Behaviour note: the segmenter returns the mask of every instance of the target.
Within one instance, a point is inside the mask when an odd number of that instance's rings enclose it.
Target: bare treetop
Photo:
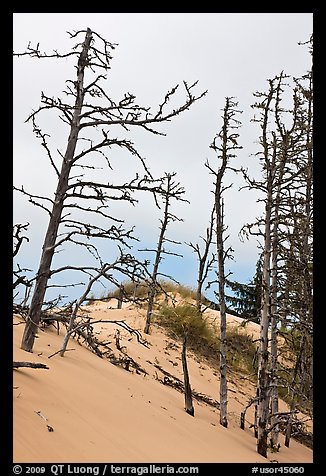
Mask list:
[[[78,56],[78,68],[89,69],[96,75],[88,83],[83,85],[83,112],[80,116],[80,129],[96,126],[106,126],[119,125],[126,130],[133,126],[139,126],[155,134],[166,135],[161,132],[152,128],[152,124],[169,121],[173,117],[188,109],[196,101],[207,94],[207,90],[197,96],[193,93],[198,81],[190,85],[184,80],[183,85],[186,94],[186,98],[182,105],[169,108],[168,103],[172,100],[180,85],[174,86],[165,94],[164,98],[153,112],[150,107],[139,106],[135,101],[136,97],[127,91],[123,97],[116,101],[110,98],[100,83],[107,78],[105,74],[97,74],[95,69],[100,68],[106,71],[110,70],[111,52],[118,45],[108,42],[97,33],[88,28],[87,30],[80,30],[74,33],[68,33],[72,39],[86,32],[85,42],[74,45],[73,51],[66,53],[59,53],[56,49],[51,53],[41,52],[38,42],[35,48],[29,44],[25,53],[14,53],[14,56],[27,56],[39,58],[65,58],[73,56]],[[61,114],[60,119],[64,122],[71,124],[76,104],[69,104],[57,98],[48,97],[42,92],[41,101],[42,105],[28,117],[27,122],[36,116],[40,111],[52,108],[56,108]],[[65,94],[74,98],[80,93],[80,81],[66,80],[67,88]],[[85,55],[80,54],[89,37],[89,46]],[[96,104],[97,98],[101,102]]]
[[[103,51],[102,51],[94,45],[94,39],[91,43],[87,57],[87,66],[91,67],[94,66],[106,69],[110,69],[110,61],[112,58],[110,50],[114,50],[117,45],[109,42],[102,37],[97,33],[88,28],[85,30],[79,30],[72,33],[67,32],[71,39],[76,37],[81,34],[94,36],[102,42]],[[70,51],[67,53],[59,53],[56,49],[51,53],[42,52],[40,49],[40,44],[37,43],[36,47],[32,47],[30,41],[26,51],[21,53],[14,53],[14,56],[27,56],[39,58],[66,58],[70,56],[80,56],[80,51],[83,47],[84,43],[77,43],[73,48],[74,51]],[[94,62],[98,60],[98,63]]]

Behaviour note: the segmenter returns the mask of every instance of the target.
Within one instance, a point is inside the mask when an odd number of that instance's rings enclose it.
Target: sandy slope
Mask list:
[[[147,375],[129,372],[98,357],[74,341],[69,342],[68,348],[75,350],[67,352],[64,359],[57,355],[48,360],[49,356],[60,348],[63,339],[53,327],[39,333],[32,355],[19,349],[24,324],[14,325],[14,359],[46,363],[50,370],[20,369],[14,371],[14,462],[138,462],[142,463],[241,462],[267,462],[255,452],[256,443],[250,429],[243,431],[239,429],[239,415],[254,390],[245,378],[240,379],[235,375],[230,375],[229,410],[230,419],[228,430],[220,426],[218,410],[204,403],[195,401],[195,418],[185,413],[183,395],[174,389],[164,385],[156,379],[162,377],[159,366],[182,380],[182,367],[180,355],[180,345],[172,343],[161,329],[153,327],[151,335],[146,337],[150,347],[142,346],[125,331],[121,331],[122,339],[121,344],[126,347],[127,353],[147,371]],[[205,361],[200,361],[190,354],[188,361],[192,389],[218,400],[219,392],[218,377]],[[121,310],[110,309],[108,304],[99,303],[92,307],[92,316],[103,319],[125,319],[129,324],[142,330],[145,318],[138,310],[128,307]],[[280,453],[268,455],[270,460],[295,463],[312,462],[312,450],[292,440],[289,450],[282,445]],[[95,328],[101,337],[111,341],[111,347],[115,350],[114,337],[116,325],[101,323]],[[35,412],[41,412],[47,422]],[[51,426],[54,431],[48,431],[47,425]],[[20,318],[14,318],[16,324],[20,322]],[[249,410],[248,417],[249,423],[252,416]]]

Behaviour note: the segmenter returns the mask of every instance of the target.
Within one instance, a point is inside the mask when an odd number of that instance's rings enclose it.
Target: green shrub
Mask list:
[[[166,306],[162,307],[156,320],[164,327],[169,330],[172,336],[176,337],[183,338],[185,329],[188,331],[188,347],[198,355],[207,358],[214,366],[218,366],[219,362],[219,347],[220,343],[219,336],[219,330],[213,328],[197,310],[194,306],[186,304],[174,307]],[[228,366],[234,370],[242,370],[250,373],[255,372],[254,364],[256,352],[256,347],[251,337],[235,328],[227,329],[227,360]]]
[[[124,289],[125,299],[146,298],[148,294],[149,288],[148,284],[144,281],[138,282],[134,282],[129,280],[121,283]],[[114,298],[118,299],[120,295],[120,288],[116,287],[115,289],[106,293],[106,298]]]
[[[227,329],[226,335],[227,343],[227,351],[228,353],[227,360],[229,364],[233,370],[245,370],[251,373],[255,373],[257,368],[256,360],[257,348],[251,337],[247,334],[238,330],[238,328]]]
[[[123,285],[125,294],[125,299],[132,299],[136,298],[141,299],[146,299],[148,295],[149,289],[149,284],[143,281],[137,283],[127,280],[121,283]],[[196,292],[190,287],[180,284],[174,283],[173,281],[163,280],[159,280],[158,282],[161,288],[167,293],[179,294],[183,299],[189,298],[196,299]],[[121,290],[117,287],[112,290],[105,292],[102,296],[97,299],[107,299],[114,298],[118,299]],[[156,296],[159,296],[163,294],[163,291],[159,289]],[[91,298],[96,299],[92,294]]]
[[[198,346],[204,344],[211,345],[214,341],[214,335],[212,330],[195,307],[189,304],[172,307],[170,306],[163,306],[160,311],[158,319],[161,325],[162,325],[171,331],[179,337],[183,337],[185,329],[187,332],[189,345]]]

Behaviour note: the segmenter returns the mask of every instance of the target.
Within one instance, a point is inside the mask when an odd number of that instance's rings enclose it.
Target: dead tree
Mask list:
[[[29,45],[25,53],[15,53],[15,56],[26,56],[40,58],[77,58],[77,75],[75,79],[67,81],[66,100],[50,97],[42,93],[41,106],[28,117],[33,126],[33,131],[40,140],[57,177],[57,185],[54,198],[40,197],[25,191],[23,187],[16,189],[28,197],[29,201],[45,210],[50,215],[44,241],[28,318],[25,328],[21,346],[25,350],[31,353],[40,320],[40,315],[50,276],[51,266],[54,254],[62,244],[69,242],[85,246],[91,252],[91,244],[84,241],[95,237],[114,239],[124,243],[131,233],[122,229],[123,220],[112,217],[107,213],[107,201],[112,200],[122,200],[132,203],[137,202],[132,193],[141,190],[159,194],[161,181],[154,181],[143,159],[131,141],[124,138],[120,139],[115,135],[122,130],[126,133],[132,128],[140,128],[150,133],[164,135],[154,127],[168,121],[186,110],[207,92],[194,96],[193,90],[197,82],[190,86],[184,81],[186,97],[181,105],[168,109],[168,103],[174,99],[178,86],[174,87],[167,93],[155,113],[148,108],[139,106],[135,101],[135,96],[129,93],[116,102],[108,96],[101,84],[110,68],[111,52],[116,46],[104,39],[97,33],[89,29],[70,33],[70,38],[85,37],[70,52],[61,54],[56,51],[49,54],[40,51],[39,44],[34,48]],[[142,177],[136,176],[133,180],[119,184],[113,184],[108,181],[109,173],[112,167],[105,151],[117,148],[131,154],[139,160],[146,174]],[[48,142],[48,134],[43,133],[36,121],[39,114],[46,111],[56,111],[60,119],[68,126],[69,135],[65,153],[59,152],[56,158]],[[70,218],[72,209],[87,216],[91,213],[108,221],[113,221],[115,225],[102,227],[89,224],[90,220],[83,222]],[[106,168],[102,182],[86,176],[84,170],[95,169],[94,157],[101,158]],[[60,225],[65,227],[64,233],[59,234]],[[81,134],[92,131],[88,138]],[[88,166],[83,160],[88,159]]]
[[[224,221],[224,206],[223,193],[232,185],[224,186],[223,182],[226,171],[231,168],[229,164],[230,159],[235,157],[234,151],[243,148],[238,143],[239,134],[233,131],[240,127],[240,122],[234,117],[240,112],[236,108],[238,103],[227,96],[222,118],[223,122],[221,130],[215,137],[210,147],[214,150],[221,162],[221,166],[214,170],[207,161],[206,165],[209,170],[214,176],[214,207],[216,219],[215,230],[217,251],[218,271],[218,297],[220,309],[220,424],[225,427],[228,427],[227,410],[227,364],[226,355],[227,351],[226,332],[226,319],[225,274],[225,262],[227,258],[230,258],[232,250],[230,247],[225,251],[224,244],[227,239],[224,235],[226,229]]]
[[[293,109],[284,109],[281,104],[285,85],[284,80],[289,77],[282,73],[268,81],[269,89],[267,93],[255,93],[254,96],[259,99],[253,106],[259,113],[259,117],[253,119],[260,124],[261,131],[260,142],[262,152],[257,154],[261,160],[263,176],[262,180],[251,180],[247,175],[246,171],[242,170],[249,187],[259,190],[263,195],[263,201],[265,205],[264,214],[255,224],[246,225],[247,233],[263,237],[262,294],[260,329],[260,342],[258,358],[258,395],[257,418],[256,422],[258,433],[257,451],[263,456],[267,457],[267,436],[271,432],[271,446],[278,448],[278,435],[279,427],[277,418],[278,410],[278,325],[284,304],[284,286],[280,285],[282,273],[287,273],[282,252],[282,247],[288,248],[288,238],[284,232],[289,223],[292,189],[296,190],[298,173],[294,165],[297,161],[298,147],[298,140],[297,129],[299,121],[297,110],[297,91],[293,95]],[[283,114],[287,114],[286,120],[282,121]]]
[[[257,443],[257,452],[267,458],[267,443],[270,393],[269,382],[269,340],[268,335],[270,319],[270,309],[271,297],[270,280],[271,258],[271,245],[272,241],[271,234],[273,202],[273,194],[274,178],[276,170],[276,149],[271,146],[269,138],[269,124],[273,102],[276,92],[275,80],[269,80],[269,89],[268,93],[255,93],[254,96],[260,99],[253,105],[260,113],[260,117],[253,120],[259,123],[261,130],[260,143],[262,150],[260,156],[264,177],[261,182],[249,179],[247,173],[243,169],[243,174],[250,187],[258,189],[264,193],[264,202],[265,206],[264,217],[258,220],[258,228],[263,226],[263,232],[260,228],[256,233],[251,230],[254,225],[246,225],[247,229],[250,234],[257,234],[263,236],[262,273],[262,294],[260,328],[260,335],[258,355],[257,414],[257,421],[254,422],[257,427],[258,438]]]
[[[246,406],[242,412],[241,411],[240,418],[240,427],[243,431],[245,429],[245,425],[246,413],[247,411],[252,405],[257,403],[257,397],[254,397],[249,400]]]
[[[185,411],[192,416],[194,416],[194,410],[192,398],[192,392],[190,384],[188,369],[187,362],[186,351],[187,353],[187,330],[184,331],[184,336],[182,350],[182,362],[184,378],[184,387],[185,407]]]
[[[42,363],[38,363],[22,361],[13,361],[13,369],[22,368],[22,367],[24,368],[43,369],[48,369],[50,368],[46,365]]]
[[[29,225],[29,223],[25,223],[27,224],[15,224],[13,227],[13,235],[14,243],[13,241],[14,246],[13,251],[13,258],[17,255],[24,240],[29,241],[29,238],[26,236],[21,234],[22,231],[26,231]]]
[[[123,299],[124,291],[124,287],[122,283],[121,283],[119,287],[119,292],[117,300],[117,308],[120,309],[122,308]]]
[[[184,194],[184,190],[178,182],[173,182],[174,174],[166,174],[166,186],[165,191],[162,195],[164,204],[163,217],[160,221],[161,224],[159,237],[156,250],[145,249],[139,251],[150,251],[155,252],[155,257],[149,290],[147,311],[144,332],[149,335],[154,303],[158,285],[158,276],[164,276],[173,279],[173,277],[160,273],[159,272],[159,266],[164,255],[172,255],[181,257],[181,255],[167,250],[163,245],[167,242],[175,244],[181,244],[166,237],[166,231],[169,224],[176,221],[181,221],[183,220],[170,212],[171,201],[172,199],[186,201],[182,196]]]
[[[213,206],[210,218],[209,226],[206,229],[206,237],[201,239],[205,242],[202,250],[198,242],[197,244],[189,243],[188,246],[190,246],[197,255],[198,259],[198,275],[197,280],[196,301],[196,305],[198,312],[202,312],[202,291],[204,284],[213,265],[216,261],[216,257],[213,252],[209,259],[209,254],[212,243],[213,238],[214,222],[215,210]]]
[[[60,350],[60,356],[63,357],[67,347],[67,345],[72,334],[76,332],[77,327],[80,329],[85,327],[85,323],[76,325],[76,318],[79,310],[83,303],[87,301],[93,285],[96,282],[103,278],[112,283],[117,285],[118,283],[117,279],[113,277],[113,272],[118,272],[130,278],[134,281],[138,279],[145,279],[146,267],[139,261],[130,255],[129,258],[125,255],[121,253],[121,255],[114,263],[106,263],[99,269],[94,269],[92,274],[84,291],[80,298],[76,302],[73,307],[70,317],[69,322],[62,346]]]
[[[313,274],[313,125],[313,68],[312,63],[310,70],[300,78],[295,78],[297,97],[296,114],[298,118],[297,137],[298,138],[296,159],[295,163],[298,174],[297,180],[298,188],[293,194],[295,199],[290,211],[290,217],[288,231],[288,239],[290,243],[290,253],[285,253],[288,257],[289,273],[284,283],[289,307],[292,311],[291,321],[287,323],[293,333],[291,346],[296,356],[296,363],[293,369],[290,396],[290,411],[294,411],[301,402],[309,402],[308,408],[312,410],[313,398]],[[289,447],[293,424],[293,419],[289,417],[286,430],[285,446]],[[310,40],[302,45],[308,45],[312,58],[313,48],[313,39],[311,35]],[[300,334],[299,347],[295,335]]]
[[[13,258],[15,258],[18,254],[25,239],[29,243],[29,238],[21,233],[25,232],[28,228],[30,223],[22,224],[21,223],[13,225]],[[32,270],[25,268],[21,268],[17,262],[17,268],[13,270],[14,279],[13,286],[13,290],[20,285],[25,286],[25,298],[30,289],[32,285],[32,279],[27,278],[26,274],[21,274]]]
[[[282,105],[282,94],[284,91],[284,80],[287,76],[282,72],[276,79],[275,103],[274,112],[276,130],[272,132],[272,141],[273,155],[276,155],[273,174],[273,201],[271,225],[271,262],[270,277],[271,281],[270,294],[270,330],[271,334],[270,351],[271,358],[270,367],[271,386],[270,391],[270,397],[271,413],[270,418],[271,432],[270,443],[272,448],[279,448],[278,436],[279,437],[278,413],[279,415],[278,396],[278,327],[280,319],[280,311],[281,307],[280,298],[280,289],[279,280],[281,255],[280,250],[280,245],[282,238],[281,228],[284,221],[284,211],[286,208],[288,199],[287,188],[293,186],[295,174],[291,163],[296,154],[297,144],[297,139],[294,138],[294,132],[297,126],[296,101],[296,95],[294,95],[294,107],[293,111],[286,111],[291,113],[292,119],[292,125],[289,121],[286,127],[281,117],[285,111]]]

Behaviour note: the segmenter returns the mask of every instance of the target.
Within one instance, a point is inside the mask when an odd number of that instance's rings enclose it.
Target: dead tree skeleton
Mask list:
[[[159,272],[159,266],[164,255],[182,256],[178,254],[164,249],[164,243],[168,242],[175,244],[181,244],[166,237],[166,231],[169,223],[182,220],[170,212],[171,200],[173,199],[185,201],[182,197],[184,190],[179,183],[173,181],[174,174],[166,174],[166,184],[165,193],[162,193],[164,205],[163,217],[160,221],[161,224],[159,237],[156,250],[145,249],[140,251],[155,251],[155,257],[149,290],[147,311],[146,316],[146,321],[144,331],[147,335],[149,333],[154,303],[158,285],[158,276],[164,276],[173,279],[173,277],[160,273]]]
[[[93,271],[93,275],[90,276],[88,283],[83,293],[73,306],[72,313],[71,311],[69,322],[62,346],[60,350],[60,356],[64,356],[70,337],[76,330],[76,318],[79,310],[83,303],[86,302],[92,289],[93,284],[102,278],[103,278],[109,281],[109,282],[117,285],[118,281],[114,278],[112,273],[117,271],[129,277],[134,280],[139,279],[144,276],[146,269],[143,264],[134,259],[131,255],[128,259],[123,253],[115,262],[103,264],[101,268]],[[78,327],[84,327],[80,323]]]
[[[25,272],[31,272],[31,269],[25,268],[21,268],[20,264],[17,261],[16,265],[16,269],[13,269],[13,275],[14,279],[13,284],[13,289],[15,290],[22,284],[25,288],[24,297],[22,302],[22,306],[26,305],[32,286],[33,282],[33,278],[28,278]],[[21,223],[13,225],[13,259],[15,260],[19,252],[24,241],[29,242],[29,238],[21,233],[24,232],[28,229],[30,223],[22,224]],[[14,299],[18,296],[19,292],[14,295]]]
[[[210,216],[210,221],[208,226],[206,229],[206,236],[202,238],[204,244],[202,249],[199,243],[194,244],[189,242],[188,246],[192,248],[197,255],[198,259],[198,275],[197,279],[196,300],[196,305],[198,312],[202,312],[202,299],[203,295],[202,292],[204,284],[213,265],[216,261],[216,257],[213,252],[209,259],[210,248],[213,243],[214,221],[215,211],[214,206]],[[207,287],[208,287],[213,283],[209,283]]]
[[[23,187],[16,189],[28,197],[31,202],[45,210],[50,216],[43,244],[40,262],[35,281],[35,285],[21,346],[25,350],[31,353],[40,320],[40,315],[50,276],[51,265],[55,251],[64,243],[70,242],[85,246],[92,253],[92,243],[80,242],[79,237],[89,240],[95,237],[113,239],[123,242],[131,238],[131,231],[125,231],[122,227],[123,220],[111,217],[106,210],[108,200],[122,200],[132,203],[137,202],[132,193],[139,191],[147,191],[154,194],[160,192],[161,181],[153,179],[142,157],[130,140],[116,138],[110,129],[129,131],[130,128],[141,128],[150,133],[162,135],[154,126],[169,121],[186,110],[199,99],[205,95],[206,91],[197,96],[192,93],[197,82],[190,86],[184,81],[186,98],[181,105],[169,110],[167,106],[177,91],[178,85],[169,91],[155,112],[135,104],[135,96],[129,93],[117,102],[109,97],[100,83],[106,76],[96,71],[106,72],[110,69],[111,51],[116,47],[89,28],[69,34],[72,39],[84,34],[84,41],[77,44],[71,52],[62,55],[56,51],[51,54],[41,52],[38,45],[33,49],[29,44],[26,53],[15,53],[15,56],[27,56],[39,58],[64,58],[77,57],[77,79],[67,81],[67,98],[72,97],[73,103],[66,102],[58,98],[51,98],[42,93],[41,106],[26,119],[32,122],[34,132],[44,148],[57,177],[57,185],[54,199],[37,196],[25,191]],[[145,170],[145,174],[142,178],[137,174],[133,180],[120,184],[90,180],[83,174],[72,175],[72,171],[79,167],[84,171],[88,168],[94,168],[92,161],[87,165],[82,161],[85,157],[99,155],[105,162],[108,177],[111,166],[110,162],[104,151],[117,148],[129,153],[138,159]],[[62,166],[57,166],[57,161],[47,142],[47,134],[43,133],[35,120],[40,113],[49,110],[57,111],[61,120],[68,125],[69,133],[67,145],[64,154],[58,151]],[[116,224],[105,228],[70,219],[70,210],[77,210],[86,214],[93,213],[109,221],[113,220]],[[80,132],[99,130],[101,135],[97,141],[82,137]],[[65,225],[65,233],[59,235],[59,227]],[[97,203],[97,206],[87,206],[79,202]],[[87,83],[85,73],[94,75]],[[85,148],[81,147],[84,140],[87,144]],[[98,103],[99,97],[103,104]]]
[[[294,90],[292,110],[282,108],[281,102],[284,91],[284,79],[288,77],[282,73],[269,81],[269,89],[267,93],[255,93],[254,96],[260,99],[253,105],[260,113],[260,118],[254,118],[254,122],[258,122],[261,129],[260,144],[262,148],[260,155],[264,177],[262,181],[250,179],[246,171],[242,170],[244,176],[250,188],[254,188],[263,193],[265,208],[263,217],[259,218],[255,224],[248,224],[244,227],[249,235],[263,236],[262,297],[262,304],[260,324],[260,341],[258,357],[257,414],[256,426],[258,431],[257,452],[266,458],[268,445],[267,438],[271,432],[271,443],[272,447],[278,447],[278,412],[278,325],[284,305],[284,290],[280,283],[281,275],[288,272],[284,263],[284,257],[281,250],[288,238],[284,230],[288,225],[291,214],[289,210],[293,203],[291,198],[292,190],[297,190],[298,171],[295,166],[298,155],[298,140],[297,129],[299,122],[297,110],[297,92]],[[289,113],[292,120],[289,128],[289,118],[282,123],[282,113]]]
[[[182,347],[182,362],[184,378],[184,387],[185,407],[185,411],[192,416],[194,416],[194,409],[192,397],[192,392],[190,384],[189,374],[188,369],[186,353],[187,351],[187,331],[185,328],[184,333],[184,337]]]
[[[227,96],[222,118],[223,122],[221,130],[215,137],[210,147],[218,154],[218,157],[222,162],[220,167],[213,169],[207,161],[206,166],[215,178],[213,194],[215,200],[214,207],[216,219],[215,230],[217,252],[218,272],[218,297],[220,309],[220,424],[225,427],[228,427],[227,412],[227,364],[226,355],[227,351],[226,332],[226,309],[225,286],[226,282],[225,269],[225,260],[231,256],[232,248],[225,250],[224,244],[227,239],[224,235],[226,229],[224,221],[224,207],[223,192],[233,185],[224,186],[223,182],[226,171],[231,168],[229,164],[229,160],[235,157],[234,151],[243,148],[238,143],[239,134],[233,131],[239,128],[240,122],[234,117],[240,112],[236,108],[238,103]]]

